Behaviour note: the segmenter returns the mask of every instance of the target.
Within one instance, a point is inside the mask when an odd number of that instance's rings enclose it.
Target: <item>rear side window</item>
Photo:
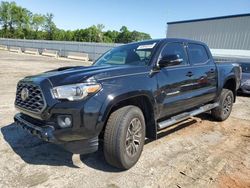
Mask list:
[[[209,60],[209,58],[206,50],[204,46],[203,45],[195,44],[189,44],[188,47],[189,57],[191,64],[202,64]]]

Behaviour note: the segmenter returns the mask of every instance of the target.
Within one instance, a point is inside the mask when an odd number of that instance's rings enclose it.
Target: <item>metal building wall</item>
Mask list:
[[[175,38],[186,38],[201,41],[207,43],[210,48],[217,49],[233,49],[246,50],[250,50],[250,16],[245,16],[233,17],[217,19],[210,19],[212,20],[207,19],[196,21],[189,21],[185,22],[185,21],[179,23],[177,22],[168,23],[167,33],[167,37]]]
[[[0,38],[0,45],[5,45],[9,47],[21,47],[23,51],[26,48],[35,48],[40,50],[38,51],[41,51],[45,49],[52,50],[56,50],[58,51],[60,56],[67,56],[68,51],[69,52],[83,52],[88,54],[90,59],[92,60],[96,60],[102,54],[116,46],[120,45],[122,44],[115,44],[99,43],[79,42],[58,41],[35,40],[33,40],[13,39]]]

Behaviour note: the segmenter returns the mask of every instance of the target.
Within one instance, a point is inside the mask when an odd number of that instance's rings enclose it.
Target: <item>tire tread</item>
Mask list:
[[[130,111],[134,109],[138,109],[142,115],[143,115],[141,111],[138,107],[130,105],[129,105],[116,110],[117,111],[112,112],[107,122],[104,134],[104,155],[107,162],[113,166],[123,169],[129,169],[126,165],[122,163],[122,154],[120,153],[121,149],[119,144],[121,141],[121,134],[123,134],[123,127],[121,126],[122,122],[126,121],[126,114]]]
[[[223,104],[224,100],[228,95],[232,95],[233,97],[233,92],[231,90],[227,89],[223,89],[221,93],[220,99],[219,100],[219,104],[220,102],[219,106],[211,110],[211,113],[215,120],[219,121],[223,121],[227,119],[229,116],[231,112],[230,112],[228,116],[224,116],[223,113]],[[233,103],[232,104],[233,106]]]

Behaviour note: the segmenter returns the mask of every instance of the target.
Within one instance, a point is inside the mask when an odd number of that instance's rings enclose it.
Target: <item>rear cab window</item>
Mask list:
[[[201,44],[197,44],[189,43],[188,46],[188,54],[190,63],[194,65],[204,64],[208,62],[209,58],[206,48],[202,45]]]

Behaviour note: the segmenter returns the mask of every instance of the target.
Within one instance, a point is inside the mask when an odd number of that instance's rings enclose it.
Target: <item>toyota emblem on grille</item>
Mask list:
[[[24,102],[29,96],[29,90],[27,88],[23,88],[21,91],[21,98]]]

